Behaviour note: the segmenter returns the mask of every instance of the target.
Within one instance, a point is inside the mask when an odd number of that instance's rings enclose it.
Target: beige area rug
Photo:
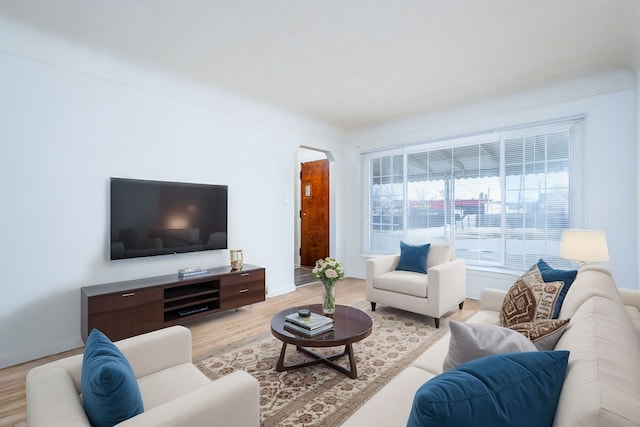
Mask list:
[[[260,381],[260,403],[261,423],[263,427],[337,426],[401,371],[448,331],[448,322],[442,321],[439,330],[434,327],[432,318],[386,307],[378,307],[375,313],[371,311],[369,303],[364,302],[353,305],[368,313],[373,321],[373,330],[370,336],[353,345],[359,378],[353,379],[322,364],[277,373],[275,369],[282,343],[270,334],[253,337],[198,358],[195,363],[212,381],[236,370],[244,370]],[[285,364],[311,359],[290,345],[287,349]],[[325,349],[312,349],[317,352],[325,351],[329,354],[338,353],[343,347]],[[348,357],[342,357],[338,362],[348,368]]]

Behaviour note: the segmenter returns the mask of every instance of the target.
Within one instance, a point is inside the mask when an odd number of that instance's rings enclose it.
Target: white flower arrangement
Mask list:
[[[315,277],[324,282],[326,278],[329,281],[336,281],[344,277],[344,271],[342,265],[333,258],[328,257],[326,258],[317,260],[315,266],[312,271]]]
[[[314,268],[312,271],[315,277],[321,280],[323,284],[323,302],[322,307],[324,315],[332,315],[335,311],[335,283],[344,276],[343,266],[334,259],[328,257],[326,258],[317,260]]]

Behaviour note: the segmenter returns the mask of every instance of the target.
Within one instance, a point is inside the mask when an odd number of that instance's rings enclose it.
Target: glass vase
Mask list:
[[[323,299],[322,304],[323,314],[327,315],[335,312],[335,281],[323,281]]]

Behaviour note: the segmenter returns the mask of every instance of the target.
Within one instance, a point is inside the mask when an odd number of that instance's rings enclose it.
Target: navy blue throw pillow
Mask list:
[[[421,386],[415,394],[407,427],[437,426],[441,427],[478,426],[507,427],[513,426],[528,427],[551,426],[566,373],[569,351],[554,351],[510,353],[488,356],[466,363],[433,378]]]
[[[85,411],[93,427],[112,426],[143,412],[143,403],[136,377],[130,365],[120,350],[99,330],[93,329],[88,337],[85,347],[81,376],[82,398]]]
[[[542,259],[540,259],[537,264],[538,267],[545,283],[548,282],[562,281],[564,284],[558,296],[554,310],[552,315],[552,319],[557,319],[564,299],[570,287],[576,278],[578,271],[576,270],[565,270],[553,269],[547,262]]]
[[[416,246],[414,245],[410,245],[402,241],[400,243],[400,259],[396,270],[408,271],[427,274],[427,268],[426,264],[428,252],[430,247],[430,243]]]

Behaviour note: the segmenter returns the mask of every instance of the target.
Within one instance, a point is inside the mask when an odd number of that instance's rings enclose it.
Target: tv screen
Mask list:
[[[224,185],[214,185],[111,178],[110,189],[110,207],[111,245],[110,256],[111,260],[227,248],[227,201],[228,187]]]

